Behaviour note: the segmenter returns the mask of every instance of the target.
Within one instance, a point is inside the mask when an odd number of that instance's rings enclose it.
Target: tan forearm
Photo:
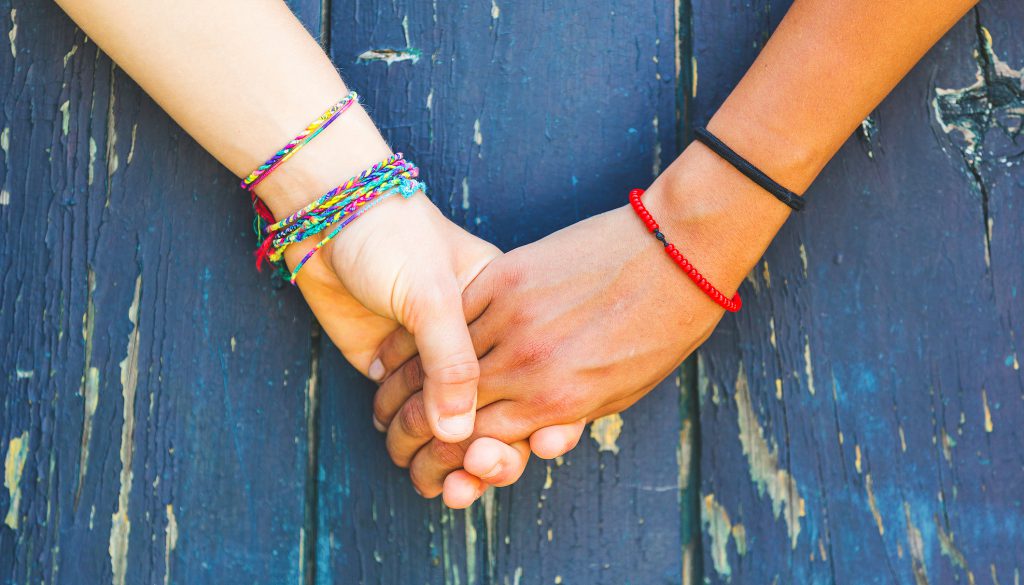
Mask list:
[[[902,0],[796,0],[758,58],[709,123],[709,129],[780,183],[801,194],[861,122],[920,59],[974,4],[977,0]]]

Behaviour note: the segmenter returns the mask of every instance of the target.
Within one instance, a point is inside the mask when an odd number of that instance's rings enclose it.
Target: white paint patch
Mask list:
[[[480,146],[483,142],[483,137],[481,131],[480,119],[476,119],[474,123],[474,131],[473,140],[476,145]]]
[[[11,23],[11,28],[8,35],[12,57],[17,57],[16,41],[18,28],[16,17],[17,10],[12,8],[10,13]]]
[[[67,136],[69,131],[70,115],[70,103],[68,99],[61,104],[59,108],[61,114],[62,122],[62,132],[64,136]]]
[[[743,452],[747,459],[751,478],[762,496],[766,491],[772,504],[773,513],[776,519],[783,514],[792,548],[796,548],[800,530],[800,519],[806,515],[805,500],[799,495],[799,488],[795,480],[787,470],[780,468],[777,449],[769,446],[752,404],[747,377],[741,362],[738,371],[734,394],[738,415],[739,436]]]
[[[366,51],[357,57],[357,62],[372,62],[376,61],[385,63],[389,66],[395,62],[410,61],[415,64],[419,61],[421,54],[419,50],[411,48],[397,50],[395,49],[374,49]]]
[[[16,369],[16,379],[30,379],[34,377],[34,370],[26,370]]]
[[[615,454],[619,454],[619,448],[617,444],[617,440],[620,436],[623,425],[623,420],[619,414],[613,414],[597,419],[591,423],[590,436],[597,444],[600,451],[609,451]]]
[[[434,89],[433,91],[432,87],[428,94],[426,102],[426,107],[428,110],[432,110],[434,93]]]
[[[5,518],[5,524],[14,531],[18,528],[19,520],[19,511],[21,496],[20,482],[29,448],[29,436],[27,430],[20,435],[10,440],[5,460],[4,484],[9,494],[10,506]]]
[[[805,334],[804,362],[805,360],[805,373],[809,392],[812,396],[815,395],[815,389],[813,371],[813,366],[811,356],[811,351],[809,343],[809,337]]]
[[[658,115],[652,119],[652,124],[655,142],[653,149],[652,177],[656,178],[660,175],[662,166],[662,149],[659,137],[659,127],[660,123]]]
[[[63,66],[66,68],[69,61],[77,52],[79,48],[78,44],[74,44],[67,54],[66,53],[63,59]]]
[[[139,338],[138,315],[141,287],[141,273],[136,280],[133,298],[128,314],[132,327],[128,340],[125,359],[120,362],[123,402],[123,418],[120,453],[121,466],[117,511],[112,516],[112,523],[108,550],[110,556],[113,576],[112,585],[126,585],[127,558],[131,525],[129,515],[129,507],[133,476],[134,433],[135,419],[134,411],[138,378]]]
[[[165,569],[164,584],[169,585],[171,573],[171,557],[176,547],[178,536],[178,527],[174,511],[173,505],[169,504],[166,507],[167,525],[165,531]]]
[[[468,183],[468,177],[464,177],[462,181],[462,208],[467,211],[470,207],[470,193]]]
[[[496,1],[492,0],[491,5],[491,16],[494,21],[500,18],[501,12],[500,8]]]

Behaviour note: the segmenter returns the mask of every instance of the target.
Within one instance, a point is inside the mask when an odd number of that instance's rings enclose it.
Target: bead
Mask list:
[[[683,255],[675,246],[668,241],[664,233],[660,232],[660,227],[640,200],[645,191],[639,189],[632,189],[629,194],[630,204],[647,229],[662,243],[666,252],[670,257],[699,288],[717,304],[730,312],[737,312],[743,303],[738,293],[731,299],[727,299],[724,294],[712,285]]]

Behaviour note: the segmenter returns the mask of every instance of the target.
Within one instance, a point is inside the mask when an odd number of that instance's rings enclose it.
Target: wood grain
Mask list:
[[[1024,379],[1018,365],[1022,325],[1020,249],[1024,215],[1020,197],[1024,176],[1020,154],[1022,49],[1019,4],[997,1],[985,3],[942,40],[850,140],[809,192],[808,213],[792,219],[744,286],[745,312],[726,319],[701,353],[701,474],[706,578],[712,583],[1017,583],[1021,574],[1024,459],[1021,455]],[[699,80],[695,109],[698,118],[709,116],[743,71],[785,9],[784,2],[757,3],[759,10],[739,10],[748,3],[694,2],[694,32]]]

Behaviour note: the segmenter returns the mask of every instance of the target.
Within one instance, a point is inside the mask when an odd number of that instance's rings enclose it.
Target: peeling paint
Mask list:
[[[412,47],[403,49],[374,49],[366,51],[357,57],[357,62],[361,63],[380,62],[384,62],[389,66],[395,62],[410,61],[414,64],[418,62],[422,55],[421,51]]]
[[[869,507],[876,523],[880,535],[884,536],[885,531],[883,521],[876,500],[873,489],[873,483],[871,474],[869,472],[865,477],[865,488],[868,498]]]
[[[169,585],[171,582],[171,561],[172,555],[176,547],[178,538],[178,526],[172,503],[166,506],[166,519],[167,523],[165,531],[165,566],[164,585]]]
[[[130,165],[133,160],[135,149],[138,124],[133,122],[132,127],[130,145],[129,150],[127,156],[126,165]]]
[[[492,0],[491,5],[491,16],[494,21],[500,18],[501,12],[500,8],[496,1]]]
[[[470,192],[468,182],[468,177],[464,177],[462,181],[462,198],[461,205],[463,210],[470,210]]]
[[[87,177],[87,183],[91,186],[94,181],[94,166],[98,149],[97,145],[94,138],[90,136],[89,141],[89,157]]]
[[[785,521],[792,548],[796,547],[801,528],[799,519],[806,515],[805,500],[801,497],[797,483],[789,472],[779,467],[779,456],[776,448],[770,448],[752,405],[747,377],[741,361],[738,371],[734,394],[738,413],[739,436],[744,454],[747,458],[750,475],[762,496],[767,492],[772,504],[773,513],[776,519],[782,514]]]
[[[481,126],[479,118],[474,121],[474,127],[473,142],[478,146],[482,145],[483,141],[483,137],[481,131]]]
[[[29,449],[29,434],[26,430],[19,436],[10,439],[5,460],[4,484],[9,494],[10,506],[5,517],[5,524],[13,530],[17,530],[20,516],[19,511],[21,496],[21,488],[20,483]]]
[[[28,370],[16,369],[15,372],[16,379],[32,379],[35,373],[34,370]]]
[[[813,368],[811,357],[811,350],[809,342],[809,336],[805,335],[804,359],[805,363],[805,374],[807,382],[807,386],[809,393],[813,396],[816,392],[814,383]]]
[[[984,414],[984,427],[986,432],[989,433],[993,432],[993,423],[991,413],[987,399],[987,394],[986,390],[982,389],[982,394]]]
[[[855,444],[855,468],[858,474],[860,474],[863,472],[862,465],[862,453],[859,444]]]
[[[660,123],[658,115],[652,119],[653,134],[655,141],[652,151],[653,151],[652,174],[653,178],[657,178],[661,174],[662,164],[662,149],[660,139],[660,132],[659,127]]]
[[[619,449],[617,442],[623,426],[623,420],[619,414],[613,414],[597,419],[591,423],[590,436],[599,445],[599,451],[610,451],[618,455]]]
[[[913,571],[916,585],[929,585],[924,556],[924,548],[922,536],[920,531],[914,524],[911,517],[909,504],[904,501],[904,508],[907,531],[907,538],[910,551]]]
[[[962,552],[956,545],[954,535],[946,532],[937,515],[934,520],[940,545],[942,555],[948,557],[954,566],[964,571],[967,577],[968,585],[975,585],[975,578],[972,572],[969,568],[966,558]]]
[[[17,9],[12,8],[10,12],[11,28],[8,35],[12,57],[16,58],[17,54],[16,41],[18,29],[18,26],[16,18]]]
[[[63,136],[67,136],[69,132],[70,114],[70,100],[65,100],[61,105],[59,109],[62,119],[62,124],[61,122]]]
[[[728,514],[723,506],[716,502],[714,494],[709,494],[704,497],[704,512],[701,516],[702,527],[709,537],[710,541],[710,553],[715,571],[721,576],[727,578],[731,577],[731,568],[728,557],[728,546],[733,527]]]
[[[873,115],[869,115],[861,122],[860,127],[859,136],[865,145],[868,158],[873,159],[874,155],[873,149],[876,142],[876,138],[878,130],[877,123]]]
[[[807,278],[808,274],[808,258],[806,248],[802,242],[799,247],[799,253],[801,261],[803,273],[803,277]]]
[[[693,449],[693,442],[691,437],[692,429],[692,422],[687,418],[682,423],[679,438],[679,444],[677,450],[678,480],[678,490],[684,491],[690,486],[691,464]]]
[[[72,47],[63,57],[63,66],[66,68],[69,61],[77,52],[79,50],[79,46],[76,42]]]
[[[123,403],[123,416],[120,452],[121,469],[117,511],[112,515],[111,531],[108,550],[110,555],[113,578],[112,585],[126,585],[127,558],[131,525],[129,514],[129,506],[133,475],[134,435],[135,417],[134,410],[138,377],[139,339],[138,317],[142,279],[140,274],[136,280],[133,298],[127,315],[132,326],[128,339],[125,359],[120,362]]]

